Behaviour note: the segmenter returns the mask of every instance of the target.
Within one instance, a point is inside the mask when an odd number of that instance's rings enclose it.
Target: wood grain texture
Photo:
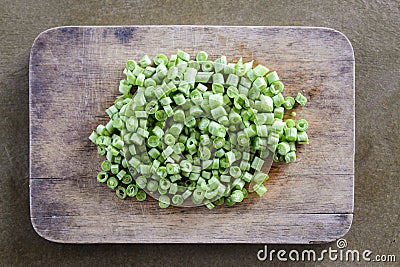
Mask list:
[[[35,230],[46,239],[58,242],[77,243],[240,243],[315,243],[331,241],[344,235],[351,226],[353,209],[354,185],[354,54],[349,41],[340,32],[325,28],[295,27],[225,27],[193,26],[139,26],[135,27],[66,27],[51,29],[38,36],[32,48],[30,66],[30,185],[31,219]],[[224,54],[230,62],[241,57],[261,63],[278,72],[285,85],[286,95],[294,95],[300,90],[310,99],[306,107],[296,109],[298,116],[309,121],[310,145],[299,148],[297,162],[289,164],[274,164],[267,185],[269,192],[262,198],[253,196],[234,207],[218,207],[210,211],[205,208],[173,208],[161,210],[153,199],[142,203],[119,200],[114,193],[98,183],[95,178],[102,158],[87,138],[98,123],[106,121],[105,109],[112,103],[118,93],[118,83],[122,76],[122,70],[127,58],[137,59],[146,54],[153,56],[159,53],[172,54],[179,48],[193,54],[200,50],[208,51],[212,59]]]

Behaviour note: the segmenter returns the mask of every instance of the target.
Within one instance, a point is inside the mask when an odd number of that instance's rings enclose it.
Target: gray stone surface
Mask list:
[[[399,218],[400,112],[399,54],[400,1],[311,1],[307,0],[295,1],[226,1],[212,2],[198,1],[55,1],[51,0],[23,1],[2,0],[0,4],[0,141],[0,266],[69,266],[114,265],[185,266],[192,265],[215,266],[255,266],[268,264],[257,261],[256,254],[262,245],[66,245],[51,243],[39,237],[31,227],[29,218],[28,171],[28,68],[30,47],[35,37],[42,31],[53,26],[72,25],[184,24],[239,25],[306,25],[330,27],[343,32],[353,44],[356,58],[356,139],[355,208],[353,225],[346,237],[349,249],[370,250],[375,254],[397,254],[397,264],[400,260]],[[333,244],[297,246],[269,246],[269,249],[313,249],[317,251],[337,247]],[[340,266],[345,264],[325,260],[322,264]],[[383,266],[395,266],[392,262]]]

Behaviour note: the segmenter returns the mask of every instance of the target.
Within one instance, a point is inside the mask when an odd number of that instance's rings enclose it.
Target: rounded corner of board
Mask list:
[[[336,242],[344,238],[350,230],[352,225],[353,219],[353,214],[351,213],[349,214],[341,214],[337,217],[335,225],[336,226],[330,229],[335,229],[335,233],[329,234],[326,239],[318,241],[311,241],[308,243],[315,244],[326,244],[331,243],[336,241]],[[336,227],[337,223],[340,223],[340,225]]]
[[[58,244],[67,243],[62,240],[60,240],[55,237],[48,234],[48,232],[44,231],[41,229],[40,228],[35,221],[34,218],[31,217],[30,219],[32,227],[38,236],[46,240],[47,241],[54,243],[60,243]]]
[[[39,50],[44,47],[42,46],[51,35],[52,34],[58,31],[65,32],[66,32],[79,27],[73,26],[58,26],[56,27],[49,28],[39,33],[35,38],[32,44],[31,51],[31,58],[34,53],[34,52]]]
[[[351,55],[351,60],[355,61],[354,49],[352,44],[349,38],[342,32],[338,30],[332,28],[326,27],[322,27],[320,28],[332,34],[335,34],[338,39],[342,39],[343,43],[348,47],[344,47],[346,48],[350,51]]]

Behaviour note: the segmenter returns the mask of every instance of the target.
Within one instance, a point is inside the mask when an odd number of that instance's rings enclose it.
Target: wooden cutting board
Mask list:
[[[339,32],[331,29],[311,27],[234,27],[200,26],[126,26],[120,27],[63,27],[47,30],[38,36],[32,47],[29,72],[30,146],[30,208],[32,225],[39,235],[51,241],[66,243],[316,243],[332,241],[344,235],[350,228],[353,215],[354,181],[354,84],[355,78],[353,49],[347,38]],[[118,199],[113,191],[95,180],[103,159],[87,138],[98,123],[107,121],[105,110],[117,96],[119,80],[123,77],[122,70],[127,59],[138,59],[147,54],[152,57],[159,53],[170,55],[180,48],[194,55],[199,50],[208,51],[212,59],[225,54],[230,61],[242,58],[261,63],[278,72],[285,85],[285,94],[295,96],[300,90],[309,100],[305,107],[296,108],[297,116],[310,122],[309,134],[310,144],[299,148],[296,163],[273,163],[267,185],[269,191],[261,198],[254,195],[234,207],[218,207],[210,211],[206,207],[160,209],[156,201],[152,199],[141,202]]]

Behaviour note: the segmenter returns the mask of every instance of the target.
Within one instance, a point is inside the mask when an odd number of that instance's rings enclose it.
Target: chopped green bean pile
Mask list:
[[[138,61],[128,60],[123,73],[127,77],[120,82],[119,90],[122,95],[105,111],[111,119],[104,125],[98,125],[89,138],[98,148],[98,154],[106,156],[96,180],[115,190],[118,198],[135,197],[139,201],[145,201],[147,193],[159,200],[159,207],[206,205],[209,209],[224,204],[230,206],[242,201],[253,191],[262,196],[267,190],[264,183],[268,178],[266,166],[273,160],[291,162],[296,161],[296,144],[308,144],[307,128],[309,123],[303,119],[294,121],[295,111],[285,117],[285,110],[291,110],[296,102],[303,107],[308,100],[300,93],[294,98],[290,96],[284,97],[282,93],[285,85],[280,81],[277,73],[260,64],[253,68],[253,61],[243,63],[242,59],[235,63],[228,63],[225,55],[211,62],[206,52],[200,51],[194,60],[184,51],[178,49],[177,53],[169,57],[162,54],[158,55],[152,60],[146,55]]]

